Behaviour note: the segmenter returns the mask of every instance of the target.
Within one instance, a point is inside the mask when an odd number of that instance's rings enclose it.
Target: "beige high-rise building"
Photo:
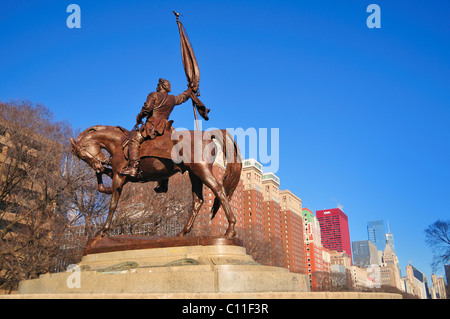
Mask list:
[[[281,213],[281,231],[280,235],[285,255],[284,266],[293,272],[305,273],[304,241],[304,234],[302,214],[302,202],[300,198],[288,190],[281,190],[279,193]]]
[[[432,277],[432,284],[430,289],[431,293],[433,299],[447,299],[446,289],[445,284],[444,278],[441,276],[437,276],[433,274],[431,277]]]
[[[380,269],[381,273],[381,284],[391,286],[400,289],[402,288],[402,284],[400,276],[399,264],[398,259],[396,256],[389,243],[387,241],[383,256],[383,262]]]
[[[356,266],[351,266],[352,276],[353,286],[358,289],[367,288],[368,286],[368,275],[367,268],[363,268]]]
[[[241,176],[243,182],[242,195],[242,201],[245,230],[245,238],[248,242],[248,247],[255,247],[260,239],[263,238],[263,200],[262,179],[263,173],[261,164],[254,159],[249,159],[244,161]]]
[[[49,186],[36,179],[34,175],[39,165],[41,170],[49,168],[37,162],[39,151],[53,149],[57,143],[42,135],[22,129],[17,128],[15,124],[4,119],[0,119],[0,178],[4,187],[2,197],[3,202],[0,211],[0,229],[5,228],[17,229],[25,227],[30,222],[26,216],[37,216],[38,212],[42,213],[42,202],[44,202],[48,195],[54,192]],[[46,206],[44,210],[55,212],[56,203],[53,203]],[[15,236],[15,231],[8,232],[8,236]],[[28,211],[36,211],[35,214],[28,215]],[[52,226],[48,223],[42,227],[50,227]],[[49,170],[42,173],[49,174]]]
[[[406,268],[406,273],[409,284],[411,291],[406,291],[409,293],[417,296],[422,299],[427,299],[426,288],[425,286],[426,278],[423,273],[413,266],[409,264]]]
[[[244,222],[246,230],[246,240],[259,246],[260,252],[266,256],[264,262],[276,266],[281,266],[287,268],[293,272],[304,272],[303,231],[301,199],[289,190],[280,190],[280,181],[279,177],[272,173],[263,173],[262,165],[256,159],[247,159],[244,162],[241,178],[243,182],[242,199]]]
[[[263,201],[263,224],[265,235],[268,240],[271,249],[270,253],[272,261],[271,264],[275,266],[284,266],[285,253],[283,250],[283,245],[281,239],[281,215],[279,194],[280,180],[274,173],[265,173],[262,177]]]

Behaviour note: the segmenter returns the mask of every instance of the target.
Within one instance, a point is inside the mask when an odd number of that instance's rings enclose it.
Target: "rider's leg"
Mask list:
[[[121,170],[120,173],[124,175],[128,175],[133,177],[137,177],[136,176],[138,172],[139,162],[139,150],[140,144],[145,140],[139,131],[132,131],[130,135],[130,140],[128,144],[128,154],[129,160],[128,167]]]
[[[166,179],[158,181],[158,183],[157,187],[154,188],[155,192],[160,193],[166,193],[168,190],[168,185],[169,179]]]

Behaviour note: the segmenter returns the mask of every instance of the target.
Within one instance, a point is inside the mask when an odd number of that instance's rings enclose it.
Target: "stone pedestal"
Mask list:
[[[103,239],[96,242],[90,242],[80,263],[69,272],[42,275],[37,279],[20,282],[19,294],[125,294],[174,293],[244,293],[267,292],[309,292],[309,283],[306,275],[291,273],[284,268],[259,265],[247,254],[240,240],[220,237],[205,237],[153,239],[138,237],[117,236]]]

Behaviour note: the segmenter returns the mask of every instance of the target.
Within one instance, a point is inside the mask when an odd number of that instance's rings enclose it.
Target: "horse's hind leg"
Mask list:
[[[182,237],[191,230],[195,220],[204,202],[203,197],[203,182],[196,176],[191,173],[189,174],[192,186],[193,204],[192,211],[186,224],[183,229],[178,235],[178,236]]]
[[[233,238],[236,234],[235,228],[236,220],[228,200],[225,190],[223,186],[214,176],[211,171],[206,167],[202,165],[197,172],[200,177],[203,181],[203,183],[211,189],[214,194],[219,200],[222,207],[226,215],[228,222],[228,227],[224,237]]]

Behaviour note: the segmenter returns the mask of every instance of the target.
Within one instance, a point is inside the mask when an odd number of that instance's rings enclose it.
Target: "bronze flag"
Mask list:
[[[196,117],[195,108],[196,108],[201,116],[206,120],[209,120],[208,114],[210,109],[206,108],[204,104],[199,100],[198,96],[200,96],[199,89],[200,73],[197,61],[190,43],[185,29],[183,25],[179,19],[179,13],[174,11],[175,16],[176,15],[180,36],[182,59],[185,72],[189,85],[194,91],[191,95],[192,102],[194,107],[194,113]]]

